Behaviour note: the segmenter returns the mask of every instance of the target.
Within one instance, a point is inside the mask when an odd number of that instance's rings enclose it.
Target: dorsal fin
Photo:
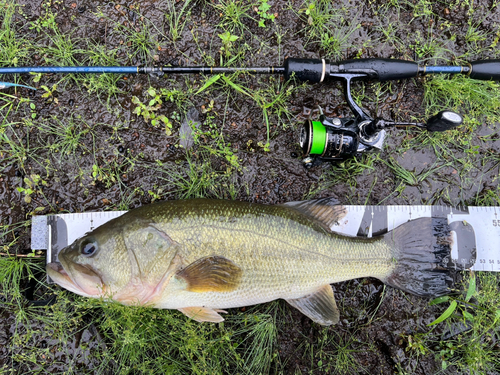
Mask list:
[[[331,230],[331,227],[339,222],[347,213],[345,207],[339,204],[340,202],[335,198],[329,197],[331,198],[322,198],[313,200],[293,202],[289,202],[282,205],[290,207],[320,222],[326,226]]]

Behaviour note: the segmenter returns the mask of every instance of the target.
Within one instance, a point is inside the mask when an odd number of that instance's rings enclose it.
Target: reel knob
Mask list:
[[[436,131],[440,132],[452,129],[462,124],[463,118],[457,113],[448,110],[444,110],[432,117],[428,120],[426,126],[425,126],[428,131]]]

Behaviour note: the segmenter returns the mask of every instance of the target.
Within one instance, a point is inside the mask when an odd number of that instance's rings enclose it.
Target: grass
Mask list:
[[[490,372],[494,373],[500,371],[500,357],[495,343],[499,334],[492,327],[497,327],[500,320],[500,305],[496,297],[498,293],[499,279],[497,273],[478,272],[464,278],[463,285],[464,289],[468,291],[467,295],[460,295],[456,297],[448,298],[441,297],[439,303],[452,301],[451,306],[457,306],[447,316],[441,325],[445,325],[445,333],[432,335],[432,331],[409,340],[407,349],[418,355],[428,355],[436,346],[440,349],[435,353],[440,357],[442,370],[460,373],[480,374]]]
[[[18,4],[8,3],[3,4],[2,15],[3,17],[0,34],[0,64],[2,65],[18,66],[24,63],[28,56],[29,56],[30,44],[28,40],[20,37],[22,30],[17,31],[13,23],[13,17],[18,7]]]
[[[168,10],[164,13],[169,27],[169,34],[171,39],[174,43],[181,38],[184,29],[187,21],[189,17],[190,13],[191,0],[184,0],[178,7],[172,2],[167,3]]]
[[[390,119],[420,121],[445,108],[462,112],[464,124],[452,132],[430,134],[419,130],[389,130],[386,147],[380,155],[367,155],[305,171],[292,155],[297,153],[296,129],[304,120],[303,113],[321,106],[332,116],[350,116],[335,84],[310,86],[284,82],[278,77],[246,75],[148,77],[104,75],[45,75],[1,76],[1,80],[28,84],[39,88],[33,93],[13,88],[0,93],[0,231],[1,238],[0,273],[4,330],[13,333],[6,345],[8,363],[0,372],[61,373],[193,373],[197,374],[370,373],[370,364],[385,356],[370,336],[371,328],[381,331],[414,330],[402,336],[402,358],[396,365],[401,373],[419,372],[419,363],[458,373],[498,372],[498,276],[478,273],[478,291],[466,305],[457,297],[458,314],[430,328],[402,318],[388,323],[385,316],[392,302],[385,294],[367,323],[323,328],[301,319],[281,301],[245,310],[231,309],[226,321],[219,325],[194,323],[178,312],[133,308],[81,298],[44,283],[43,264],[29,249],[29,218],[32,214],[130,208],[163,199],[206,197],[277,203],[333,194],[352,204],[417,204],[398,192],[417,187],[426,192],[425,202],[500,206],[498,140],[499,83],[473,80],[462,76],[430,76],[402,82],[356,84],[354,95],[368,113]],[[57,0],[30,7],[0,0],[0,65],[203,65],[246,66],[281,65],[284,56],[336,59],[375,57],[417,59],[421,63],[461,64],[479,58],[498,58],[498,28],[489,17],[499,8],[496,1],[489,10],[476,3],[413,1],[357,1],[336,6],[325,0],[283,2],[224,0],[202,4],[188,0],[123,5],[107,3],[83,11]],[[178,130],[186,112],[194,106],[200,113],[200,126],[194,133],[194,146],[189,151],[179,147]],[[424,153],[430,164],[418,170],[399,161],[408,150]],[[57,294],[57,302],[49,307],[26,304],[26,294],[34,280],[37,300]],[[340,304],[344,319],[371,311],[368,305],[351,306],[348,299]],[[448,306],[439,304],[419,311],[419,317],[438,317]],[[439,335],[442,330],[465,323],[471,328],[447,339]],[[409,298],[396,311],[406,311],[420,300]]]
[[[56,291],[58,301],[53,305],[41,308],[35,307],[22,307],[17,316],[27,316],[23,328],[15,333],[12,360],[25,363],[33,373],[40,373],[64,365],[66,373],[80,373],[88,371],[125,374],[140,373],[163,373],[172,374],[182,372],[201,374],[228,373],[229,369],[237,369],[254,373],[266,373],[274,359],[273,354],[277,330],[274,316],[267,313],[252,313],[229,315],[227,323],[218,325],[210,324],[203,325],[188,319],[177,312],[144,308],[133,308],[92,299],[76,298],[66,292]],[[79,350],[74,353],[70,346],[76,341],[75,332],[85,335],[94,334],[91,340],[81,345]],[[60,364],[53,352],[68,354],[68,360]],[[37,340],[42,336],[46,343],[40,346]],[[41,327],[45,334],[41,336]]]
[[[334,59],[341,59],[345,50],[355,46],[352,42],[352,36],[357,30],[361,28],[361,24],[357,20],[357,14],[353,20],[347,20],[348,9],[344,7],[339,8],[335,6],[328,1],[323,0],[305,1],[303,6],[298,12],[303,18],[306,24],[305,29],[306,33],[305,36],[309,42],[319,45],[323,52],[324,56]],[[363,41],[363,46],[356,46],[361,49],[371,45],[371,40],[367,39]]]
[[[245,19],[253,19],[249,14],[251,8],[251,4],[247,4],[243,1],[239,0],[228,0],[226,1],[222,0],[218,3],[212,5],[216,10],[220,12],[220,16],[221,20],[219,27],[226,28],[231,31],[238,29],[241,33],[245,27],[244,23]]]

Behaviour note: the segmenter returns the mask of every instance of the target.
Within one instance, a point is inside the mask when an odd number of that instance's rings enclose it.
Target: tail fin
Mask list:
[[[450,256],[452,241],[449,228],[446,219],[426,218],[420,218],[401,225],[384,235],[386,241],[394,250],[394,255],[396,266],[393,272],[383,281],[391,286],[416,295],[429,297],[443,295],[449,293],[453,281],[448,266]]]

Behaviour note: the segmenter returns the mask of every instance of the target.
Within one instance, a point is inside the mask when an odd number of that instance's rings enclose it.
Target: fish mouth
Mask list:
[[[104,291],[104,285],[100,277],[92,270],[84,265],[74,264],[70,267],[65,267],[60,263],[48,263],[46,266],[46,270],[48,275],[55,283],[72,292],[87,297],[97,297],[103,295]]]

